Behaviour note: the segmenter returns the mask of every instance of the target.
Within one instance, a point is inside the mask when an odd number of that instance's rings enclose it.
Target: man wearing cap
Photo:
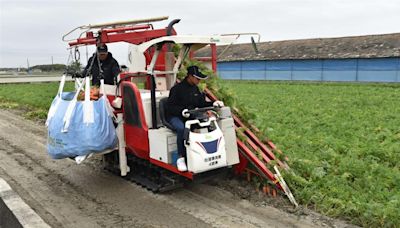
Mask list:
[[[93,54],[93,56],[89,59],[88,63],[83,72],[83,76],[88,76],[86,75],[91,67],[90,72],[92,76],[92,85],[100,85],[100,75],[99,64],[103,72],[104,84],[115,85],[117,81],[117,77],[120,72],[120,68],[118,62],[113,58],[111,53],[107,51],[109,50],[105,44],[101,44],[97,46],[97,52]],[[98,60],[97,58],[98,55]]]
[[[187,69],[187,76],[182,81],[171,88],[169,96],[167,103],[167,118],[171,125],[175,128],[177,135],[177,144],[179,157],[177,161],[177,167],[179,171],[187,171],[187,168],[185,160],[186,156],[186,149],[184,145],[183,135],[184,129],[184,123],[191,115],[187,111],[192,109],[212,106],[218,106],[222,107],[224,105],[222,101],[207,102],[203,93],[201,93],[197,85],[198,85],[200,81],[208,78],[208,76],[201,73],[197,66],[189,66]]]

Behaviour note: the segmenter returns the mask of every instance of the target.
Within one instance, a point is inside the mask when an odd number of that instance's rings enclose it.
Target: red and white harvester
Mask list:
[[[181,20],[176,19],[171,21],[166,28],[155,29],[151,23],[168,19],[167,17],[145,19],[94,25],[81,26],[76,29],[84,30],[78,39],[69,40],[69,45],[73,50],[81,46],[121,42],[129,42],[129,49],[127,69],[121,72],[116,86],[106,85],[105,92],[110,102],[114,107],[115,120],[118,138],[118,149],[104,152],[103,157],[105,168],[129,179],[155,192],[170,190],[189,182],[195,182],[213,177],[228,170],[232,170],[237,174],[248,173],[248,175],[254,174],[265,179],[286,193],[290,193],[278,171],[274,174],[266,165],[274,160],[279,167],[286,168],[286,164],[278,159],[272,151],[280,152],[271,141],[263,142],[231,112],[229,106],[217,109],[212,107],[203,109],[191,110],[200,118],[185,122],[189,133],[185,135],[185,143],[187,150],[188,172],[179,172],[175,164],[177,155],[176,135],[169,125],[165,118],[166,100],[169,94],[169,89],[177,82],[177,75],[185,58],[193,57],[196,51],[207,46],[211,49],[211,56],[198,58],[197,60],[209,62],[212,70],[216,71],[217,57],[217,44],[231,44],[235,41],[235,37],[223,35],[202,36],[184,35],[178,35],[173,26]],[[212,101],[218,100],[209,90],[205,89],[206,96]],[[178,43],[181,47],[178,56],[172,51],[172,47]],[[210,110],[216,114],[209,117],[204,117],[203,113]],[[137,84],[144,85],[144,89],[139,89]],[[237,137],[239,127],[241,136]]]

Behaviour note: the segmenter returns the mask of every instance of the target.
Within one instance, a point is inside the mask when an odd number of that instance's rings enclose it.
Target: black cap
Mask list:
[[[200,72],[198,67],[196,66],[189,66],[187,69],[188,75],[192,75],[197,78],[200,79],[207,79],[208,77],[208,76],[203,74]]]
[[[97,47],[97,51],[100,53],[103,53],[108,52],[108,49],[106,45],[105,44],[101,44]]]

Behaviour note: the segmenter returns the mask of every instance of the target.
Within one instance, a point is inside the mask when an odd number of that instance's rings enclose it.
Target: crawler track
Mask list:
[[[150,163],[146,160],[139,158],[132,154],[127,154],[127,159],[128,165],[131,169],[127,176],[123,178],[130,181],[131,181],[155,193],[158,192],[163,192],[175,189],[183,186],[185,182],[184,178],[174,173],[167,170],[161,168]],[[120,172],[118,162],[118,152],[114,150],[114,152],[104,155],[104,161],[105,169],[115,174],[116,175],[120,175]]]
[[[231,169],[229,168],[222,168],[199,174],[196,174],[194,181],[186,179],[186,178],[170,171],[152,164],[147,160],[142,159],[128,153],[127,158],[128,165],[131,169],[127,176],[123,177],[125,179],[131,181],[144,188],[155,193],[160,192],[164,192],[183,187],[185,185],[196,184],[205,182],[211,179],[217,178],[222,176],[226,176]],[[119,177],[120,173],[118,159],[118,150],[104,155],[103,160],[104,168]]]

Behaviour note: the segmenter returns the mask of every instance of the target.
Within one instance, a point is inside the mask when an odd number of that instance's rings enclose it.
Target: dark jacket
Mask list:
[[[191,109],[212,106],[212,102],[207,102],[205,99],[205,94],[201,93],[197,85],[190,85],[187,81],[187,77],[183,81],[176,85],[171,88],[169,96],[167,103],[167,118],[174,116],[180,117],[182,120],[182,111],[185,109]]]
[[[105,84],[113,85],[116,84],[118,74],[120,73],[120,68],[118,62],[113,58],[111,52],[110,54],[109,52],[107,57],[104,61],[100,61],[101,66],[103,71],[104,80]],[[95,54],[89,59],[88,63],[83,72],[83,76],[86,76],[86,74],[92,62],[92,61],[94,57],[94,62],[91,70],[92,80],[92,85],[100,85],[100,75],[99,66],[96,55]]]

